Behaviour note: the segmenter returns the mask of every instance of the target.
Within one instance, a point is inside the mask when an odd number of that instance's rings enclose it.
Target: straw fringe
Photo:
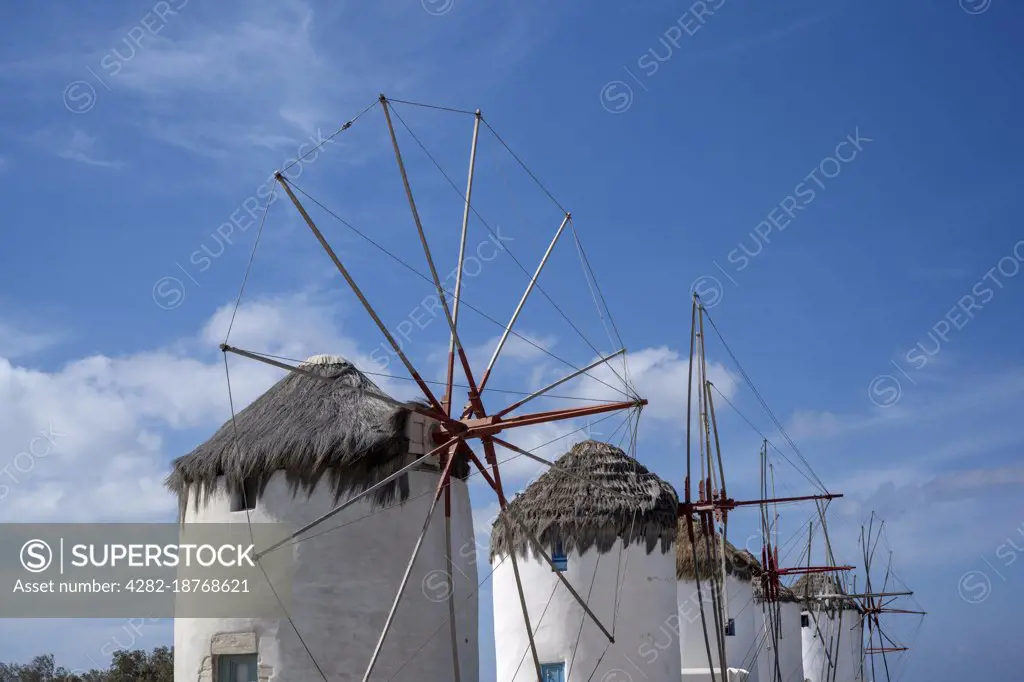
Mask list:
[[[793,585],[792,589],[798,598],[807,608],[817,610],[834,610],[840,605],[849,610],[857,610],[857,606],[854,600],[845,596],[845,591],[834,574],[828,573],[811,573],[802,575]],[[837,599],[823,599],[815,598],[821,595],[837,595]]]
[[[550,555],[560,540],[564,551],[582,555],[594,547],[603,555],[617,546],[620,539],[629,544],[642,543],[649,555],[659,545],[662,553],[669,553],[676,538],[677,496],[673,488],[621,450],[605,443],[588,440],[577,444],[556,462],[557,467],[573,473],[550,469],[511,501],[494,522],[491,537],[491,559],[508,554],[513,546],[518,556],[538,556],[528,537],[536,538]],[[504,521],[508,514],[514,538],[508,538]]]
[[[761,565],[751,553],[745,550],[740,550],[726,540],[725,547],[725,559],[726,573],[740,580],[750,582],[754,577],[762,575]],[[676,544],[677,578],[683,580],[696,580],[697,574],[695,567],[692,547],[685,518],[680,517]],[[702,534],[699,519],[693,519],[697,550],[698,568],[701,579],[705,580],[721,572],[721,564],[709,558],[707,547],[707,537]],[[715,545],[712,549],[712,557],[716,556],[713,550],[720,549],[720,539],[713,535]]]
[[[247,479],[256,477],[259,496],[274,473],[283,471],[294,495],[309,494],[325,478],[337,501],[366,489],[407,464],[409,444],[404,431],[409,410],[374,397],[387,395],[349,362],[338,356],[314,356],[301,364],[302,368],[333,380],[325,381],[291,372],[235,416],[234,425],[230,419],[210,439],[173,463],[173,470],[164,483],[179,497],[179,515],[183,518],[189,502],[200,506],[217,488],[219,477],[224,476],[230,489],[237,489]],[[389,505],[397,497],[404,502],[409,496],[408,478],[403,476],[371,495],[375,505]],[[470,470],[464,459],[453,464],[453,475],[465,480]]]

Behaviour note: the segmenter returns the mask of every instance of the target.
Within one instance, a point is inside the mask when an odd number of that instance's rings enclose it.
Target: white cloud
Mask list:
[[[118,161],[112,161],[101,158],[97,155],[96,144],[97,138],[88,134],[77,128],[72,130],[71,141],[65,146],[58,147],[55,152],[59,157],[93,166],[108,168],[119,168],[124,165]]]
[[[130,91],[144,103],[147,114],[140,123],[146,133],[166,143],[209,158],[237,160],[259,149],[278,155],[293,152],[298,144],[322,125],[328,134],[335,132],[353,105],[348,103],[353,90],[369,102],[375,91],[347,86],[357,80],[352,71],[343,70],[325,54],[334,42],[320,40],[312,6],[301,0],[221,6],[216,16],[188,14],[188,10],[161,34],[162,39],[143,45],[130,59],[118,60],[118,72],[109,78],[113,86]],[[182,114],[182,103],[203,102],[201,116]]]
[[[8,322],[0,321],[0,357],[16,358],[37,353],[53,346],[62,339],[62,335],[55,332],[29,331],[23,328],[19,328]]]
[[[1024,469],[1012,457],[1024,441],[1024,430],[1014,416],[1024,385],[1020,368],[1007,368],[997,374],[966,377],[958,375],[947,390],[929,391],[920,385],[908,390],[895,408],[843,413],[798,411],[788,425],[792,435],[814,441],[815,454],[813,463],[832,490],[845,494],[830,507],[830,533],[841,562],[862,564],[858,543],[860,524],[867,522],[872,510],[885,520],[889,539],[900,566],[951,565],[993,551],[992,529],[998,527],[1002,516],[1020,508],[1017,492],[1024,481]],[[950,376],[939,377],[936,385],[946,387]]]
[[[545,336],[520,330],[516,330],[515,336],[510,334],[505,343],[496,365],[499,370],[503,366],[534,362],[550,357],[545,351],[551,352],[557,345],[557,338],[552,335]],[[496,335],[486,341],[465,348],[467,356],[474,371],[482,372],[489,361],[500,339],[500,335]]]
[[[686,413],[687,386],[689,377],[689,364],[686,357],[667,347],[662,346],[628,353],[627,360],[630,380],[641,397],[648,399],[650,404],[644,410],[644,417],[685,425]],[[612,386],[619,387],[622,383],[619,378],[623,373],[621,360],[613,360],[589,373],[604,383],[585,377],[581,379],[576,394],[586,398],[608,400],[625,400]],[[708,379],[722,394],[731,399],[737,388],[737,378],[721,363],[708,362]],[[713,393],[713,398],[717,399],[717,393]]]
[[[74,360],[54,371],[33,370],[0,362],[0,470],[0,518],[27,520],[155,519],[170,518],[176,505],[162,485],[170,457],[185,453],[166,451],[165,438],[185,428],[212,430],[231,417],[223,363],[215,349],[222,337],[229,308],[216,312],[196,337],[185,339],[171,347],[116,357],[97,355]],[[322,352],[354,356],[355,345],[328,323],[332,309],[303,296],[257,302],[240,310],[236,323],[237,336],[252,350],[302,358]],[[236,411],[242,408],[283,375],[283,371],[251,360],[231,356],[231,383]],[[297,327],[309,331],[305,343],[288,342]]]

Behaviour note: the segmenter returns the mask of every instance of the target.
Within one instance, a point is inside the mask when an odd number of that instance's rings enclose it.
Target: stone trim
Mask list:
[[[257,654],[257,670],[259,682],[271,682],[274,675],[273,667],[259,662],[258,640],[255,632],[222,633],[212,636],[210,643],[210,655],[204,657],[199,670],[198,682],[215,682],[215,660],[217,656],[225,655]]]
[[[214,635],[211,640],[211,654],[216,655],[249,654],[258,654],[257,637],[255,632],[248,632],[226,633]]]

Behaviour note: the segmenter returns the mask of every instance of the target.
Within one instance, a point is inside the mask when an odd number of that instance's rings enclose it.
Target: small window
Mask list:
[[[542,682],[565,682],[565,662],[549,663],[541,664],[541,678]]]
[[[801,627],[806,628],[810,626],[809,618],[809,614],[803,613],[805,614],[801,614]]]
[[[228,655],[218,656],[217,682],[258,682],[257,665],[257,654],[245,654],[243,655]]]
[[[735,636],[735,621],[733,618],[729,618],[727,622],[725,632],[726,636]]]
[[[567,570],[567,558],[561,540],[558,540],[554,551],[552,555],[552,562],[554,569],[560,572],[563,572]]]
[[[241,486],[237,486],[233,492],[231,507],[231,511],[235,512],[255,509],[258,492],[257,477],[247,477]]]

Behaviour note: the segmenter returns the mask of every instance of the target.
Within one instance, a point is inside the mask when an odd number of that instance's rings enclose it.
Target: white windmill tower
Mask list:
[[[801,618],[802,608],[796,594],[788,588],[781,586],[774,602],[763,598],[764,591],[761,581],[755,581],[754,586],[756,628],[763,642],[757,662],[759,682],[804,682],[803,665]]]
[[[536,678],[528,660],[533,642],[545,680],[626,680],[631,679],[676,680],[680,662],[674,579],[678,500],[673,488],[620,449],[590,439],[574,446],[498,515],[491,538],[497,682],[526,682]],[[518,571],[531,620],[528,630],[519,614],[517,582],[510,554],[518,558]]]
[[[477,474],[506,509],[498,450],[552,464],[500,437],[517,429],[627,411],[629,419],[646,404],[629,383],[625,366],[617,371],[606,364],[626,354],[570,216],[541,184],[544,193],[560,210],[560,223],[536,270],[527,270],[506,245],[502,247],[526,275],[525,289],[509,321],[499,321],[464,299],[462,294],[470,216],[475,216],[495,241],[499,239],[471,201],[479,135],[484,127],[533,182],[540,184],[480,113],[388,99],[383,95],[321,144],[331,141],[376,105],[381,108],[426,268],[422,273],[295,184],[287,166],[274,174],[275,182],[322,247],[407,374],[423,395],[417,402],[399,402],[384,394],[350,363],[335,357],[315,357],[303,362],[230,346],[230,327],[221,351],[236,355],[284,369],[291,373],[240,414],[235,415],[211,440],[178,462],[169,483],[180,497],[185,522],[280,522],[294,529],[289,539],[258,550],[258,556],[290,551],[293,588],[291,610],[274,619],[180,619],[175,626],[176,679],[227,682],[301,680],[475,682],[477,674],[475,550],[465,479]],[[444,381],[425,380],[306,208],[314,206],[426,282],[447,326],[448,360]],[[564,313],[537,281],[563,233],[571,235],[600,318],[615,330],[614,352],[602,353],[571,320],[572,329],[590,346],[586,362],[572,362],[554,355],[514,329],[532,291],[539,290],[564,318]],[[439,276],[401,152],[392,117],[401,122],[459,196],[462,218],[453,287]],[[499,410],[485,407],[484,393],[496,364],[512,335],[568,366],[567,375]],[[468,180],[463,194],[394,108],[397,103],[473,118]],[[530,401],[548,402],[554,388],[584,374],[621,393],[622,401],[591,400],[584,406],[536,411],[523,410]],[[473,370],[461,337],[460,310],[473,312],[498,327],[501,336],[483,372]],[[522,622],[532,623],[514,551],[510,558]],[[529,636],[534,680],[542,677],[535,640]],[[436,587],[441,580],[441,599],[408,587]],[[266,203],[253,251],[258,247],[271,200]],[[600,366],[618,386],[588,374]],[[466,401],[459,407],[456,391],[465,388]],[[583,609],[587,601],[574,591],[573,597]],[[465,383],[456,383],[456,369],[460,367]],[[444,524],[434,516],[443,507]]]
[[[823,573],[815,573],[802,576],[792,587],[803,605],[803,626],[801,630],[804,677],[810,682],[857,682],[862,680],[863,663],[863,634],[861,614],[856,601],[846,596],[836,577]]]
[[[426,419],[398,406],[352,364],[339,357],[314,356],[298,366],[303,373],[290,373],[227,423],[209,440],[175,462],[169,485],[178,494],[184,523],[279,523],[294,529],[303,528],[338,508],[339,504],[394,474],[434,448]],[[384,622],[403,570],[408,548],[414,544],[443,473],[429,458],[338,513],[314,537],[274,551],[292,553],[289,611],[273,618],[180,618],[175,621],[175,679],[208,682],[224,680],[229,667],[236,677],[275,680],[354,679],[368,661],[379,634],[366,624]],[[458,653],[463,680],[475,680],[478,667],[475,546],[466,478],[469,464],[463,459],[454,463],[450,483],[450,526],[456,570],[448,571],[446,524],[431,524],[410,579],[418,585],[451,574],[456,603],[472,602],[456,613],[457,630],[464,639]],[[444,679],[453,673],[451,649],[439,646],[423,651],[412,668],[399,671],[408,651],[422,644],[449,615],[448,600],[417,597],[403,604],[403,613],[386,642],[378,674],[399,680]]]
[[[727,620],[723,625],[727,668],[736,671],[727,677],[731,679],[741,678],[746,670],[748,680],[756,680],[757,671],[756,662],[762,633],[759,624],[759,607],[754,604],[754,584],[762,568],[752,555],[726,541],[721,554],[722,538],[716,535],[697,537],[696,548],[689,540],[686,520],[680,519],[677,540],[677,605],[679,614],[683,682],[709,682],[713,679],[723,681],[719,651],[714,642],[709,643],[705,634],[714,637],[713,625],[709,621],[712,615],[712,599],[708,576],[725,575],[718,589],[722,602],[719,608]],[[709,672],[709,645],[713,664]]]

